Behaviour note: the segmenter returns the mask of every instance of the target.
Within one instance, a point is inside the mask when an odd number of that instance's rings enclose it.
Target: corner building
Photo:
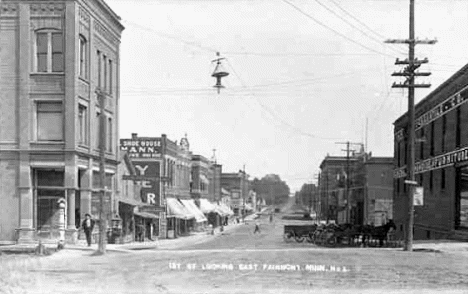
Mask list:
[[[468,64],[453,75],[415,106],[415,179],[418,185],[423,188],[422,205],[416,205],[414,212],[414,239],[468,238],[468,70]],[[407,148],[408,118],[405,114],[394,122],[395,135],[394,140],[394,203],[394,216],[400,236],[404,236],[404,224],[407,220],[407,194],[408,188],[404,181],[408,179],[406,171],[407,159]]]
[[[118,160],[117,135],[119,116],[119,67],[121,34],[124,29],[119,18],[103,0],[31,1],[5,0],[0,3],[0,123],[0,204],[2,210],[0,217],[0,242],[34,242],[38,239],[57,239],[60,215],[58,201],[65,201],[65,226],[67,243],[76,241],[77,229],[85,213],[90,213],[96,218],[99,191],[98,160],[98,123],[100,115],[106,115],[106,188],[108,196],[114,194]],[[99,108],[96,92],[99,88],[105,97],[105,108]]]

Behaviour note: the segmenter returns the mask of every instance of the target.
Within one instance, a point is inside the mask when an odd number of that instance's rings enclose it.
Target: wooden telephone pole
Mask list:
[[[346,142],[338,142],[335,144],[342,144],[346,145],[346,149],[341,150],[346,152],[346,172],[345,189],[346,209],[346,215],[345,213],[346,219],[346,223],[350,223],[350,201],[349,196],[350,182],[350,153],[355,151],[354,149],[350,149],[350,145],[362,145],[362,143],[353,143],[348,141]]]
[[[399,76],[406,77],[405,83],[394,83],[391,87],[398,88],[408,88],[408,108],[407,153],[407,179],[405,182],[408,186],[407,206],[408,206],[405,234],[405,242],[404,251],[412,251],[413,237],[414,209],[414,203],[413,203],[415,179],[414,174],[415,154],[414,150],[415,140],[414,88],[427,88],[431,86],[430,84],[415,84],[415,76],[428,76],[432,73],[426,72],[415,72],[421,65],[428,62],[428,59],[420,60],[414,57],[416,44],[435,44],[437,40],[415,40],[415,19],[414,12],[415,0],[410,0],[409,27],[409,39],[401,40],[394,39],[385,41],[386,43],[405,44],[409,44],[409,55],[408,59],[402,60],[397,59],[395,64],[400,65],[407,65],[403,71],[393,73],[392,76]]]

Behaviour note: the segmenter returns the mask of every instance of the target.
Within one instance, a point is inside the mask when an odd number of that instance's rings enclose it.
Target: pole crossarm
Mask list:
[[[392,88],[427,88],[431,87],[431,84],[416,84],[410,85],[406,83],[398,83],[394,82],[392,85]]]

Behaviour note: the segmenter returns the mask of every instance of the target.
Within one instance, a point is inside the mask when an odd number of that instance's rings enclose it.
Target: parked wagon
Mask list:
[[[283,236],[286,241],[293,239],[294,239],[299,243],[304,242],[302,241],[306,240],[311,243],[314,242],[314,235],[316,228],[317,230],[317,225],[313,224],[315,225],[285,225],[284,228],[284,234]]]

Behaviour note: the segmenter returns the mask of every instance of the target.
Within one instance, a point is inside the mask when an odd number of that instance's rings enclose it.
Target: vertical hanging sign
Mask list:
[[[423,206],[424,204],[424,188],[422,187],[415,187],[414,191],[413,204],[415,206]]]

